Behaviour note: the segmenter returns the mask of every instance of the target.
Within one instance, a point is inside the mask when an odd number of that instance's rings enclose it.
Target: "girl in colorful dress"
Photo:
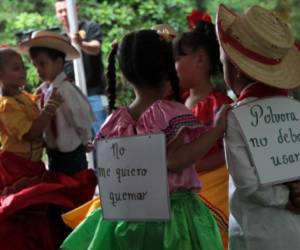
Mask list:
[[[94,174],[87,170],[71,177],[61,174],[49,174],[41,160],[44,144],[42,136],[44,130],[51,120],[56,110],[63,101],[61,96],[55,89],[41,112],[38,107],[33,96],[23,90],[26,79],[26,71],[20,55],[11,48],[0,48],[0,78],[2,93],[0,100],[0,136],[1,140],[0,163],[0,229],[1,249],[28,250],[56,250],[64,238],[60,225],[62,225],[60,217],[52,215],[49,211],[49,205],[67,209],[73,208],[85,202],[92,197],[96,183]]]
[[[183,94],[183,98],[186,106],[196,116],[198,121],[204,126],[210,127],[213,125],[214,117],[217,112],[223,104],[229,104],[233,101],[227,96],[225,91],[218,90],[213,83],[212,77],[217,76],[221,73],[221,63],[219,57],[219,47],[215,31],[215,27],[211,22],[210,15],[195,10],[187,18],[190,29],[190,31],[180,34],[174,41],[174,50],[176,61],[176,67],[181,87],[186,90]],[[222,139],[220,139],[204,157],[197,162],[197,168],[198,174],[203,186],[199,194],[201,198],[204,202],[211,210],[216,219],[222,235],[224,246],[227,250],[228,240],[228,175],[225,160]]]
[[[80,224],[74,230],[63,243],[60,249],[103,249],[110,250],[141,249],[145,250],[152,249],[175,249],[214,250],[223,249],[222,242],[217,225],[209,210],[199,198],[197,193],[201,187],[194,164],[199,157],[207,152],[210,148],[222,135],[225,128],[226,108],[222,108],[214,127],[208,130],[203,127],[186,107],[180,103],[164,100],[165,91],[171,84],[174,94],[174,100],[180,99],[178,82],[172,50],[171,40],[168,34],[159,34],[154,30],[142,30],[127,34],[123,39],[119,47],[115,46],[110,54],[108,71],[110,100],[109,105],[110,109],[114,110],[116,84],[115,79],[115,55],[118,55],[120,68],[125,79],[132,84],[136,99],[127,107],[122,107],[114,111],[109,117],[98,134],[98,139],[164,132],[167,140],[167,162],[171,209],[171,220],[166,222],[158,221],[153,222],[107,221],[103,219],[101,208],[97,209]]]
[[[254,6],[242,15],[237,15],[223,5],[220,5],[217,17],[217,32],[221,50],[221,59],[223,67],[225,81],[238,97],[236,105],[240,106],[264,97],[281,96],[287,95],[287,91],[300,85],[300,51],[294,43],[294,39],[288,25],[271,12],[259,6]],[[225,143],[226,160],[233,183],[230,182],[230,200],[229,241],[229,250],[290,250],[299,249],[300,243],[299,188],[300,182],[263,186],[261,185],[247,145],[248,143],[244,137],[238,122],[231,111],[228,116],[228,123],[226,132]]]

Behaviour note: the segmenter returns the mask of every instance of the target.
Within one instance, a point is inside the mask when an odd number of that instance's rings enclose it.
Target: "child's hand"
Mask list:
[[[87,153],[92,152],[95,148],[95,146],[93,142],[88,142],[87,146],[86,144],[85,146],[85,150]]]
[[[49,98],[49,102],[51,100],[58,104],[59,106],[62,102],[63,104],[63,99],[62,95],[58,92],[57,88],[54,88]]]
[[[227,114],[228,110],[230,109],[230,105],[228,104],[223,104],[220,109],[215,116],[214,121],[214,127],[220,131],[222,133],[224,132],[226,128]]]
[[[295,214],[300,214],[300,209],[297,209],[290,200],[289,200],[286,206],[286,209]]]
[[[287,183],[288,188],[289,186],[290,194],[290,201],[294,208],[300,210],[300,181],[293,181],[295,182],[291,182]]]
[[[55,113],[57,109],[61,104],[63,102],[63,98],[59,92],[58,93],[57,88],[54,88],[43,110],[48,116],[53,116]]]

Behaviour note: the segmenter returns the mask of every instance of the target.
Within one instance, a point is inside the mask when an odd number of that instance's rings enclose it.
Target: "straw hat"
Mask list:
[[[44,47],[57,50],[63,52],[66,56],[66,60],[72,60],[79,57],[80,55],[76,48],[72,46],[66,37],[55,32],[47,31],[36,31],[32,33],[31,38],[23,42],[18,45],[20,51],[24,53],[29,54],[29,49],[33,47]]]
[[[217,15],[217,33],[220,44],[227,55],[233,63],[237,66],[247,75],[256,80],[275,87],[287,89],[295,88],[300,85],[300,48],[296,45],[291,31],[287,24],[282,21],[279,17],[263,8],[258,6],[254,6],[250,8],[243,14],[238,16],[223,5],[222,3],[219,7]]]

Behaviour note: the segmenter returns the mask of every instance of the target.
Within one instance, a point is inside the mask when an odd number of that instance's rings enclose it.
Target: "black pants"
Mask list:
[[[63,172],[67,174],[71,175],[82,170],[87,169],[88,165],[86,157],[86,153],[85,148],[83,145],[78,146],[74,151],[68,152],[61,152],[55,149],[47,149],[47,153],[49,162],[49,169],[50,171]]]

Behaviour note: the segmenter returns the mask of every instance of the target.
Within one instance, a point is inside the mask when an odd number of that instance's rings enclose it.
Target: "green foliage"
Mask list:
[[[107,57],[111,47],[111,43],[115,40],[120,40],[124,35],[130,31],[145,28],[149,28],[156,24],[167,22],[180,32],[186,29],[186,23],[185,16],[196,6],[194,0],[146,0],[142,1],[138,0],[111,0],[107,1],[85,0],[79,0],[78,4],[80,7],[80,16],[95,21],[101,25],[103,35],[103,41],[102,48],[104,56],[104,62],[106,66]],[[55,17],[54,0],[35,0],[27,1],[1,0],[2,11],[0,9],[0,43],[16,44],[15,32],[25,30],[45,29],[51,27],[60,25]],[[119,84],[118,88],[119,91],[117,104],[125,104],[132,100],[133,96],[127,85]],[[25,59],[28,70],[28,77],[29,89],[33,89],[38,85],[39,81],[34,69],[27,59]],[[3,11],[8,9],[8,13]],[[15,12],[15,16],[10,14]]]
[[[218,0],[209,0],[205,1],[201,1],[205,3],[201,4],[206,8],[207,12],[211,14],[215,18],[217,10],[219,4],[222,3],[224,4],[237,13],[241,13],[251,6],[255,5],[259,5],[273,11],[290,24],[295,36],[298,41],[300,41],[300,6],[298,0],[242,0],[244,1],[236,0],[226,0],[222,1]]]
[[[80,7],[80,16],[98,22],[101,26],[104,37],[102,48],[104,56],[104,63],[106,63],[111,43],[115,40],[120,40],[123,35],[130,31],[143,28],[149,28],[158,23],[170,23],[177,31],[181,32],[187,30],[186,19],[186,15],[190,13],[192,9],[198,8],[211,14],[213,21],[219,4],[223,3],[238,13],[243,11],[251,5],[258,4],[273,10],[290,22],[295,34],[296,38],[300,40],[300,9],[299,0],[222,0],[162,0],[106,0],[102,1],[96,0],[77,0]],[[55,16],[54,5],[55,0],[33,0],[29,1],[1,0],[0,21],[0,44],[17,44],[15,33],[19,31],[29,30],[44,29],[51,27],[60,26]],[[29,89],[33,89],[40,84],[34,69],[27,58],[25,59],[28,70],[28,77]],[[118,97],[118,103],[128,103],[133,97],[127,86],[119,84],[118,87],[120,93]]]

